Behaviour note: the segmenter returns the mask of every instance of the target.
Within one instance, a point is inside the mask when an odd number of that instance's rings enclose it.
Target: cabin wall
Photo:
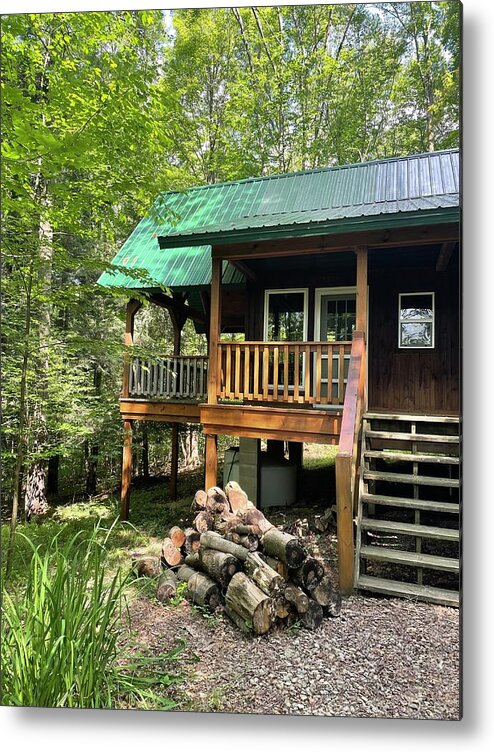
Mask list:
[[[446,270],[438,273],[435,267],[440,249],[438,245],[431,247],[378,250],[369,252],[368,291],[368,392],[370,409],[449,413],[458,413],[460,404],[460,288],[458,251],[453,255]],[[256,283],[250,282],[247,291],[246,340],[263,340],[264,294],[266,289],[308,288],[308,339],[313,341],[319,338],[314,331],[315,305],[315,288],[356,286],[356,266],[354,253],[312,256],[308,263],[297,257],[256,264]],[[435,291],[435,346],[432,350],[402,349],[398,348],[398,293]]]
[[[420,412],[457,413],[460,407],[460,288],[458,259],[454,257],[444,272],[436,272],[435,267],[427,266],[423,267],[401,266],[397,256],[395,262],[390,256],[386,268],[370,269],[369,278],[368,387],[368,401],[370,409]],[[399,349],[398,342],[399,292],[435,292],[435,345],[433,349]]]

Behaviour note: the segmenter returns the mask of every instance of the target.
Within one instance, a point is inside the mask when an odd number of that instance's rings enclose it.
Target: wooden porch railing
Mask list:
[[[353,337],[347,387],[345,396],[338,453],[336,457],[336,486],[337,530],[340,588],[343,593],[349,593],[353,588],[354,548],[353,535],[353,521],[357,479],[359,438],[363,414],[366,408],[366,353],[365,336],[363,332],[355,331]]]
[[[129,375],[129,396],[148,398],[203,400],[207,399],[207,382],[208,358],[203,356],[178,356],[176,357],[148,359],[144,358],[134,358],[130,364]]]
[[[330,343],[326,342],[231,342],[219,341],[217,349],[217,398],[225,400],[237,399],[256,402],[274,402],[308,404],[343,404],[350,359],[351,342]]]

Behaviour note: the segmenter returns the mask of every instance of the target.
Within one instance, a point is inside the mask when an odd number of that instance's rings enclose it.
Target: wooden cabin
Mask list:
[[[139,307],[134,291],[170,311],[175,330],[174,356],[149,361],[126,356],[120,410],[125,428],[122,482],[122,518],[129,513],[132,428],[133,420],[161,421],[175,425],[172,487],[176,487],[177,424],[200,424],[205,435],[205,487],[217,485],[217,436],[240,436],[240,473],[254,501],[258,490],[258,456],[260,440],[289,443],[291,457],[298,457],[301,443],[337,444],[336,495],[340,587],[347,594],[353,587],[453,604],[458,603],[458,588],[430,585],[429,572],[438,572],[459,579],[460,317],[460,265],[459,150],[444,151],[229,182],[162,194],[114,257],[114,267],[100,278],[101,285],[128,289],[125,343],[132,346],[134,317]],[[180,332],[188,317],[208,336],[208,357],[190,357],[180,352]],[[413,581],[372,575],[373,562],[401,566],[414,572]],[[409,536],[414,544],[403,550],[374,544],[376,536]],[[439,553],[428,553],[427,541],[440,541]],[[440,547],[453,544],[453,555],[445,555]]]

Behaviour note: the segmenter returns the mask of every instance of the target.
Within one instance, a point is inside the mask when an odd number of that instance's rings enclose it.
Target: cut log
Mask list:
[[[284,591],[284,598],[290,603],[292,603],[299,615],[305,613],[309,607],[309,597],[296,585],[289,582]]]
[[[182,565],[177,572],[177,576],[180,581],[187,582],[186,598],[193,604],[206,607],[213,610],[221,603],[221,595],[218,585],[210,578],[206,575],[196,571],[186,565]]]
[[[162,571],[162,568],[160,558],[156,556],[146,555],[134,555],[132,558],[132,569],[138,577],[156,577],[160,575]]]
[[[337,591],[333,591],[330,602],[327,606],[323,607],[324,616],[332,617],[332,618],[336,617],[340,615],[342,602],[341,594]]]
[[[212,487],[207,491],[206,510],[213,514],[231,513],[231,509],[226,495],[222,489],[218,487]]]
[[[243,524],[256,526],[264,533],[274,528],[274,527],[259,509],[253,508],[255,509],[246,509],[237,515],[242,518]]]
[[[214,519],[211,513],[204,511],[200,511],[196,516],[193,523],[196,530],[200,533],[205,532],[208,530],[212,530],[213,526]]]
[[[249,553],[244,547],[227,540],[217,533],[212,531],[208,531],[201,534],[200,539],[201,546],[228,553],[244,562]]]
[[[184,564],[193,569],[198,570],[202,570],[201,560],[200,562],[199,552],[195,552],[186,555],[184,560]]]
[[[326,533],[333,522],[334,518],[333,512],[331,508],[329,508],[321,515],[315,515],[314,520],[314,527],[317,532],[322,533]]]
[[[193,553],[198,551],[200,546],[200,533],[193,528],[188,528],[185,532],[186,536],[186,540],[184,546],[185,553],[188,554]]]
[[[241,524],[232,524],[229,529],[229,532],[234,532],[241,536],[251,535],[258,538],[262,536],[262,532],[258,525],[253,525],[245,524],[239,523]]]
[[[172,570],[165,570],[159,578],[158,583],[156,597],[162,603],[166,603],[176,595],[178,581],[176,576]]]
[[[162,559],[168,567],[175,567],[180,566],[183,562],[183,556],[181,552],[173,543],[170,538],[165,538],[162,545]]]
[[[263,592],[270,596],[275,597],[281,594],[285,587],[285,580],[263,560],[258,553],[250,553],[244,563],[244,567],[245,571],[249,576],[258,586]]]
[[[196,492],[194,499],[194,507],[195,511],[201,511],[206,509],[207,497],[206,492],[201,489]]]
[[[241,545],[240,540],[241,540],[241,536],[237,533],[231,532],[227,532],[224,536],[225,539],[234,543],[238,545]]]
[[[293,612],[293,608],[291,602],[287,601],[284,595],[278,595],[274,600],[274,609],[276,617],[280,619],[287,619],[292,612]]]
[[[176,548],[179,549],[184,545],[186,538],[185,532],[181,528],[177,526],[173,526],[168,533],[168,537]]]
[[[236,513],[246,508],[248,500],[248,496],[235,481],[231,481],[226,485],[225,490],[232,512]]]
[[[288,567],[292,569],[300,567],[306,557],[306,553],[304,548],[298,538],[283,532],[275,528],[271,528],[262,536],[262,545],[265,552],[269,555],[279,559],[287,564]]]
[[[230,619],[244,634],[251,635],[252,629],[249,622],[242,617],[230,608],[225,603],[224,609],[225,613]]]
[[[254,535],[249,534],[247,535],[241,535],[239,541],[240,545],[247,549],[250,552],[256,551],[259,545],[259,539]]]
[[[223,512],[222,514],[214,516],[213,529],[217,532],[223,535],[229,532],[230,528],[234,527],[239,521],[237,517],[230,512]]]
[[[289,581],[289,571],[286,563],[274,557],[268,556],[265,553],[260,554],[265,562],[273,569],[282,576],[285,581]]]
[[[329,579],[326,575],[317,585],[310,590],[310,597],[318,603],[323,607],[328,606],[331,602],[333,594],[333,588]]]
[[[321,625],[323,618],[323,610],[321,606],[313,600],[309,600],[308,609],[303,613],[299,614],[300,622],[307,628],[311,630],[315,630]]]
[[[322,580],[325,573],[323,564],[319,560],[309,556],[305,559],[300,567],[291,570],[290,575],[291,579],[298,585],[309,591],[318,585]]]
[[[227,587],[231,579],[236,572],[240,571],[242,566],[240,560],[232,555],[223,552],[208,548],[201,548],[199,552],[199,557],[201,564],[210,576],[220,584],[223,589]]]
[[[273,604],[270,598],[253,582],[242,572],[238,572],[232,577],[227,590],[225,599],[226,605],[229,609],[239,615],[249,628],[256,634],[265,634],[269,629],[274,619]]]

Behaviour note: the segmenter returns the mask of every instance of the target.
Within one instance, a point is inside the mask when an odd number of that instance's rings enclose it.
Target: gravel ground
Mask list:
[[[162,606],[149,598],[139,597],[131,606],[132,624],[139,638],[155,653],[167,651],[183,637],[187,642],[186,656],[197,656],[197,662],[186,664],[186,683],[175,690],[178,709],[209,712],[249,713],[458,720],[460,716],[460,658],[458,610],[430,604],[374,597],[352,596],[344,600],[340,617],[324,620],[320,629],[314,632],[303,629],[276,631],[261,637],[246,637],[222,615],[207,615],[185,602],[172,606]]]

